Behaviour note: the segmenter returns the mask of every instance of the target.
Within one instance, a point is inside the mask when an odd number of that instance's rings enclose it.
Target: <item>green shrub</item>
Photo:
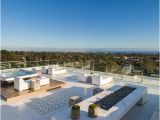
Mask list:
[[[91,108],[95,108],[93,109],[97,108],[97,105],[96,104],[92,104],[88,106]]]
[[[73,105],[72,108],[72,110],[80,109],[80,106],[78,105]]]

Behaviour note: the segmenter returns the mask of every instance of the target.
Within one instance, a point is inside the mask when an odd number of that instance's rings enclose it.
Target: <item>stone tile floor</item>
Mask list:
[[[66,104],[65,106],[43,114],[37,112],[28,105],[24,103],[31,102],[29,101],[33,98],[25,98],[24,100],[16,101],[8,103],[1,99],[1,108],[0,106],[1,112],[1,119],[4,120],[51,120],[51,117],[52,115],[54,120],[58,120],[56,118],[54,119],[54,116],[59,113],[68,108],[68,107]],[[150,120],[151,117],[154,111],[157,107],[159,103],[159,87],[150,86],[146,86],[148,87],[148,93],[147,97],[148,101],[144,106],[135,106],[121,119],[124,120]],[[97,87],[99,87],[94,85],[83,83],[78,82],[73,76],[72,74],[69,73],[65,74],[54,76],[53,80],[54,79],[55,79],[67,82],[65,89],[72,90],[70,91],[75,91],[83,95],[85,100],[86,99],[92,96],[92,92],[93,88]],[[122,85],[130,83],[131,84],[135,84],[137,83],[122,81],[115,80],[115,81],[106,85],[102,86],[103,89],[108,89],[112,88],[113,89],[117,89],[118,87],[118,85]],[[53,90],[37,96],[34,96],[33,99],[35,98],[39,98],[43,100],[43,96],[44,98],[47,96],[52,96],[53,93],[54,95],[55,90]],[[137,84],[139,85],[141,85],[142,84]],[[65,119],[65,114],[64,117]]]

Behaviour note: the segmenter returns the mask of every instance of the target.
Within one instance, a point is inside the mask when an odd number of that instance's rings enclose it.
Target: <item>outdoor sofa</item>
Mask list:
[[[21,91],[26,90],[31,88],[32,80],[34,80],[35,79],[40,81],[40,86],[49,84],[49,78],[43,77],[38,74],[33,74],[24,76],[17,77],[15,78],[14,83],[14,89],[19,90],[17,91]]]

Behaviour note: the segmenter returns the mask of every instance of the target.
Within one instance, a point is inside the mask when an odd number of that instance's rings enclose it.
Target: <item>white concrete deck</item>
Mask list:
[[[30,97],[23,99],[24,100],[15,101],[7,103],[3,100],[1,98],[1,116],[2,120],[51,120],[51,116],[53,116],[53,120],[58,120],[57,118],[58,113],[68,108],[68,106],[65,106],[59,109],[55,110],[43,115],[35,111],[25,104],[25,101],[31,99]],[[139,106],[135,105],[122,119],[123,120],[150,120],[150,117],[151,119],[153,113],[157,107],[159,103],[159,87],[153,86],[146,86],[148,89],[148,93],[147,97],[148,101],[144,106]],[[77,82],[72,73],[66,73],[68,74],[63,74],[54,76],[53,78],[57,80],[66,81],[67,83],[68,84],[64,87],[67,89],[83,94],[84,98],[84,99],[88,98],[92,96],[92,89],[99,86],[92,85],[90,84]],[[102,86],[102,88],[107,89],[116,89],[119,85],[130,84],[139,84],[137,83],[130,82],[124,81],[114,80],[114,82]],[[34,96],[33,98],[43,97],[49,95],[53,94],[54,90],[47,92],[40,95]],[[64,119],[65,120],[65,114],[64,116],[63,115]]]

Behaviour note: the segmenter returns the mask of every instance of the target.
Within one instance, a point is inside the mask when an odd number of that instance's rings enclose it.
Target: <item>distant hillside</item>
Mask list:
[[[43,52],[23,51],[11,51],[1,50],[1,62],[12,61],[26,61],[28,66],[35,66],[38,64],[35,62],[31,62],[34,61],[39,61],[39,65],[47,64],[45,63],[47,62],[41,63],[40,62],[43,61],[47,61],[49,60],[48,64],[55,64],[57,63],[62,64],[66,63],[66,65],[72,65],[69,63],[74,63],[73,65],[76,67],[88,66],[88,63],[90,67],[87,69],[93,69],[93,65],[94,65],[94,69],[100,71],[106,71],[106,67],[109,72],[120,73],[121,73],[124,66],[129,66],[129,65],[133,66],[135,72],[136,71],[143,71],[145,75],[149,76],[152,74],[159,74],[159,54],[154,54],[140,53],[142,54],[136,53],[132,53],[128,52],[122,53],[113,52],[115,53],[103,52],[95,52],[97,53],[91,52]],[[17,64],[13,64],[15,65],[10,65],[16,67]]]

